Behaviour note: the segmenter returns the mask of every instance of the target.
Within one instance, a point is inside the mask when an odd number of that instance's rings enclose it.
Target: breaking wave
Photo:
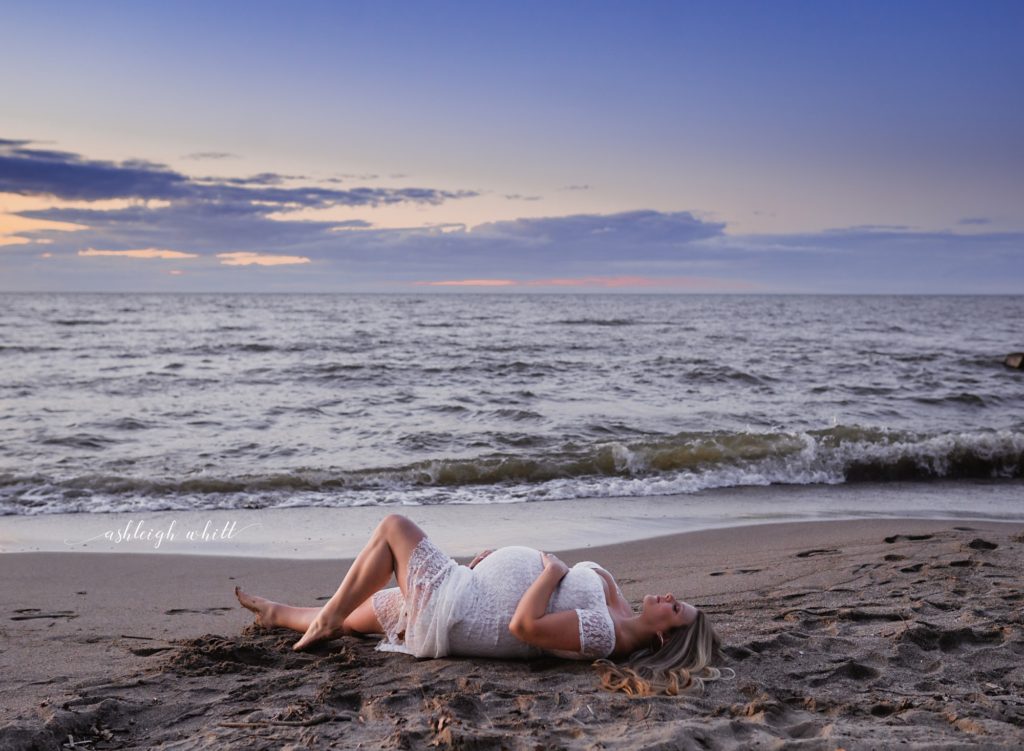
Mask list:
[[[1024,432],[1013,430],[926,434],[842,426],[825,430],[802,432],[735,433],[727,432],[686,433],[650,440],[600,442],[560,452],[503,454],[493,453],[465,459],[438,459],[394,467],[349,469],[305,468],[258,474],[219,475],[210,472],[186,477],[143,478],[99,473],[57,478],[41,475],[0,474],[0,515],[190,509],[457,503],[492,503],[596,497],[617,497],[687,494],[713,488],[789,484],[829,484],[956,479],[1024,479]]]

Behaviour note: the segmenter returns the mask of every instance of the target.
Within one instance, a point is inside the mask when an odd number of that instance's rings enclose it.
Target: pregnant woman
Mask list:
[[[415,523],[401,515],[389,515],[381,521],[333,596],[322,608],[293,607],[249,595],[237,588],[235,593],[242,605],[256,614],[256,623],[264,627],[285,627],[304,634],[292,648],[299,650],[342,635],[380,633],[386,635],[378,649],[404,652],[422,658],[450,656],[506,658],[528,658],[549,654],[570,659],[595,659],[603,687],[632,694],[677,693],[702,689],[704,681],[716,679],[721,673],[710,664],[719,654],[719,641],[702,611],[669,595],[646,595],[639,613],[634,613],[611,574],[589,561],[570,568],[555,557],[527,547],[508,547],[480,554],[469,566],[461,566],[438,549]],[[382,590],[394,574],[399,586]],[[624,660],[620,665],[607,658]]]

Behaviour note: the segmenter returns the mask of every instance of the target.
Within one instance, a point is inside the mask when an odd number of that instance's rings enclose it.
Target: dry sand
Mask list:
[[[0,749],[205,748],[672,748],[931,749],[1024,747],[1024,635],[1021,618],[1024,541],[1019,524],[907,520],[877,520],[756,526],[700,532],[565,553],[564,560],[596,559],[616,574],[627,596],[636,603],[645,592],[671,591],[704,607],[718,626],[735,679],[716,682],[699,698],[633,698],[599,691],[590,665],[549,660],[525,663],[459,659],[424,661],[374,651],[375,640],[341,639],[305,655],[290,652],[296,633],[256,630],[231,596],[235,583],[268,597],[312,605],[332,594],[346,562],[188,556],[27,552],[1,556]]]

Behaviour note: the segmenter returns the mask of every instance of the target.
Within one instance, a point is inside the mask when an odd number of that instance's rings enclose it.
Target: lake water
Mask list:
[[[1024,302],[1018,297],[534,295],[177,295],[4,294],[0,296],[0,514],[503,502],[690,494],[704,489],[779,484],[835,484],[897,480],[923,482],[973,478],[1012,483],[1024,477],[1024,373],[1003,367],[1004,354],[1024,349]]]

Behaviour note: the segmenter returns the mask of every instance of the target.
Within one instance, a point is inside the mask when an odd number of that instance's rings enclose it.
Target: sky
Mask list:
[[[547,2],[32,2],[0,4],[0,291],[385,292],[1019,293],[1024,272],[1024,3],[999,1]]]

